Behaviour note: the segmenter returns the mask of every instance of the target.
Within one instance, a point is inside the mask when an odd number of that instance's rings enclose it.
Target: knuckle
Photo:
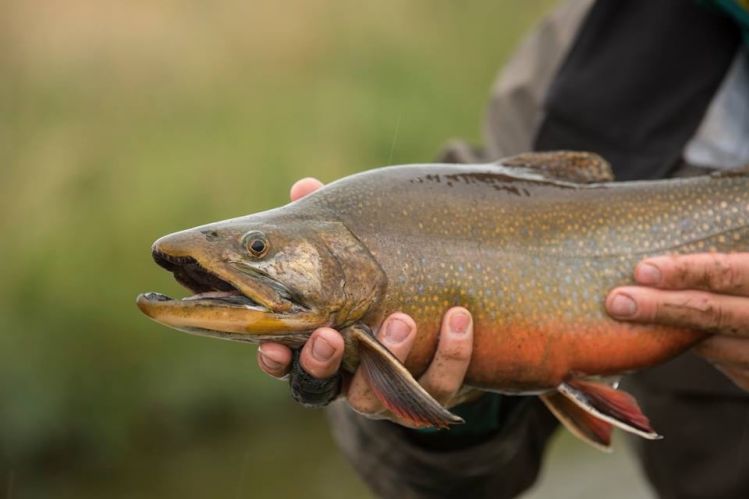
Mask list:
[[[673,282],[677,284],[682,285],[694,279],[693,275],[693,268],[687,264],[683,255],[675,254],[670,254],[668,260],[671,264],[666,267],[667,271],[666,274],[666,278],[670,277]]]
[[[705,329],[714,327],[718,321],[722,321],[720,310],[707,293],[690,292],[684,296],[667,295],[653,303],[653,313],[649,314],[646,306],[642,312],[643,317],[649,320],[651,315],[653,320],[690,327]]]
[[[721,330],[725,327],[728,315],[723,307],[713,302],[708,301],[704,312],[707,330],[716,332]]]
[[[709,332],[718,332],[725,327],[730,319],[730,315],[720,303],[716,300],[714,296],[708,293],[695,293],[694,295],[687,298],[680,304],[681,316],[685,321],[701,328]]]
[[[420,381],[425,390],[436,399],[443,403],[449,400],[459,390],[462,385],[468,363],[470,356],[470,350],[463,349],[453,351],[447,355],[443,353],[435,357],[435,358],[427,371]]]
[[[691,304],[691,309],[695,311],[702,321],[704,326],[709,330],[717,329],[723,325],[725,319],[724,316],[723,308],[707,295],[698,295]]]
[[[472,344],[466,341],[460,340],[455,341],[445,341],[440,347],[439,355],[445,360],[449,362],[466,362],[470,360],[471,356]]]
[[[719,253],[711,254],[711,263],[706,270],[706,284],[708,288],[718,290],[732,291],[741,288],[741,276],[729,255]]]

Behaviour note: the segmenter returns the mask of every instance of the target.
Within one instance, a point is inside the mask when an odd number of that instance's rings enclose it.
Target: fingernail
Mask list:
[[[410,333],[410,328],[407,323],[400,319],[391,319],[387,324],[383,340],[391,344],[397,344],[402,342],[407,338]]]
[[[322,362],[329,360],[333,355],[335,351],[334,347],[326,340],[322,336],[318,336],[313,340],[312,349],[312,354],[315,359]]]
[[[264,367],[272,371],[276,371],[280,370],[283,366],[283,364],[273,359],[265,353],[263,352],[261,348],[258,348],[259,358]]]
[[[657,285],[661,280],[661,271],[654,265],[647,263],[642,263],[637,267],[636,272],[636,279],[639,283],[651,285]]]
[[[609,310],[612,315],[623,317],[630,317],[636,314],[637,309],[636,302],[629,296],[621,293],[614,296],[609,305]]]
[[[454,312],[449,319],[448,323],[451,332],[455,334],[463,334],[467,332],[468,327],[470,323],[470,319],[468,315],[461,311],[459,312]]]

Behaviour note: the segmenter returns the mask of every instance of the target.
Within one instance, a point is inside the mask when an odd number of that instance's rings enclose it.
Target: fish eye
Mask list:
[[[266,237],[263,233],[256,231],[248,233],[244,237],[244,243],[249,253],[256,258],[260,258],[266,255],[269,248],[269,244]]]

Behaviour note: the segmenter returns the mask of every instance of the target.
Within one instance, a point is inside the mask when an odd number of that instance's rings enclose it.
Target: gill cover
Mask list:
[[[255,225],[245,234],[244,241],[248,245],[247,234],[264,234],[268,244],[267,254],[261,258],[243,255],[244,246],[235,254],[230,255],[227,261],[232,270],[257,285],[258,277],[267,278],[270,285],[282,287],[293,303],[308,310],[323,312],[329,319],[329,325],[340,327],[348,325],[362,318],[365,313],[380,302],[386,282],[385,274],[369,251],[340,221],[324,221],[298,220],[281,224],[269,223]],[[281,309],[288,310],[287,304]]]

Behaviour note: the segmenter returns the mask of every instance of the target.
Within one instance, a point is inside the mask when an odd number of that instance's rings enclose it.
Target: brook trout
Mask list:
[[[514,394],[538,395],[570,431],[599,448],[608,448],[613,425],[650,439],[658,437],[632,397],[604,382],[607,378],[658,364],[683,352],[704,336],[700,332],[618,322],[607,316],[602,302],[611,288],[632,283],[633,267],[643,257],[669,253],[749,251],[749,173],[741,172],[675,180],[614,183],[609,164],[593,154],[575,152],[527,153],[492,164],[468,165],[425,164],[381,168],[346,177],[282,208],[184,230],[157,240],[152,247],[154,260],[196,295],[177,300],[157,293],[141,294],[136,301],[142,311],[158,322],[185,332],[245,342],[277,341],[298,349],[314,329],[326,325],[340,330],[347,341],[343,368],[351,372],[361,365],[377,397],[386,407],[415,426],[443,426],[462,421],[433,399],[415,380],[426,369],[436,349],[441,316],[448,307],[461,304],[474,316],[474,350],[464,383],[475,389]],[[404,367],[373,335],[385,317],[396,310],[413,316],[419,333]]]

